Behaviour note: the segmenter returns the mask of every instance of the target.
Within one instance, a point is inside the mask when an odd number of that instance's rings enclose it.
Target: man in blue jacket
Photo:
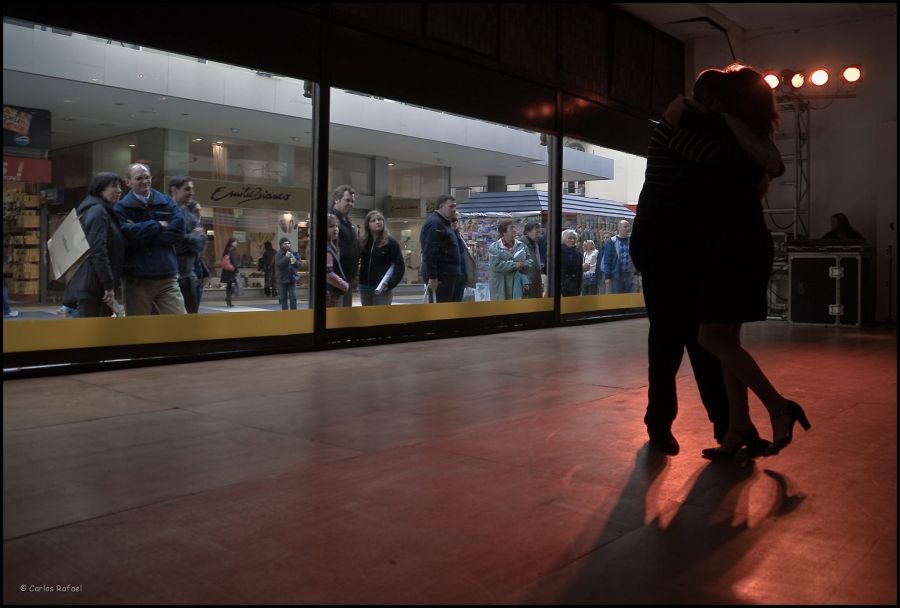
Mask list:
[[[199,310],[199,287],[200,279],[197,274],[198,258],[207,246],[207,239],[206,232],[199,220],[188,208],[189,202],[193,199],[194,187],[192,177],[184,175],[178,175],[171,179],[169,185],[170,197],[178,206],[184,218],[185,224],[185,238],[175,246],[179,275],[178,282],[188,314],[196,314]]]
[[[186,314],[185,304],[178,282],[178,263],[175,246],[185,238],[185,223],[183,215],[174,201],[164,194],[151,188],[152,177],[149,168],[143,164],[137,163],[128,166],[125,177],[130,192],[117,203],[114,208],[127,244],[124,285],[126,312],[128,316],[151,314],[154,305],[160,314]]]
[[[634,292],[634,273],[635,269],[630,254],[630,244],[629,233],[630,223],[626,220],[621,220],[618,225],[618,233],[608,241],[602,254],[601,269],[605,276],[605,282],[608,294],[630,293]]]

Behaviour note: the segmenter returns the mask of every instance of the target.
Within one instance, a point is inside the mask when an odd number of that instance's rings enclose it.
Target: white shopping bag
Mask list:
[[[47,244],[53,278],[58,279],[72,269],[77,268],[76,264],[83,260],[89,249],[89,245],[74,208],[67,216]]]
[[[436,303],[436,294],[429,288],[426,283],[425,288],[423,295],[423,299],[422,303]]]

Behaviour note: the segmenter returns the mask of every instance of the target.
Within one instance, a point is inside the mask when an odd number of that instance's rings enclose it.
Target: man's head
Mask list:
[[[290,245],[291,245],[290,239],[286,237],[282,237],[279,241],[279,247],[284,250],[285,249],[290,249]]]
[[[441,195],[437,197],[436,210],[442,217],[448,221],[450,221],[456,213],[457,207],[457,203],[456,199],[449,195]]]
[[[630,223],[626,220],[621,220],[618,224],[618,236],[621,238],[626,238],[628,235],[630,227]]]
[[[540,225],[536,222],[526,222],[524,226],[524,233],[527,237],[533,241],[537,241],[540,235]]]
[[[693,86],[692,97],[699,103],[708,109],[712,109],[720,107],[722,94],[722,89],[726,75],[725,71],[714,69],[706,69],[697,78]]]
[[[341,185],[336,188],[333,193],[333,206],[338,215],[342,217],[348,217],[355,203],[355,191],[350,185]]]
[[[136,194],[143,196],[148,196],[151,188],[152,177],[149,169],[145,164],[135,163],[128,166],[125,176],[126,186]]]
[[[169,196],[180,206],[185,206],[192,198],[194,194],[194,185],[191,177],[184,175],[180,175],[172,178],[169,185]]]

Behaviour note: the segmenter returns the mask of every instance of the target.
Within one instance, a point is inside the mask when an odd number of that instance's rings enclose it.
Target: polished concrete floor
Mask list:
[[[712,440],[686,360],[679,377],[681,412],[674,429],[683,451],[671,459],[648,447],[642,422],[646,391],[646,319],[303,354],[269,356],[5,382],[3,389],[3,603],[555,604],[572,603],[895,604],[897,600],[897,435],[896,328],[866,329],[795,326],[773,321],[747,326],[743,340],[777,387],[805,407],[813,425],[780,455],[766,459],[710,463],[699,454]],[[771,433],[762,406],[752,398],[752,415],[765,436]]]

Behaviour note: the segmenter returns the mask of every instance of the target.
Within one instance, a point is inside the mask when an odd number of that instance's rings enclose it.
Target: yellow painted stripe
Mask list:
[[[326,327],[331,329],[412,323],[430,321],[542,312],[553,310],[553,299],[529,299],[509,301],[422,304],[395,306],[375,306],[344,308],[329,308],[326,312]]]
[[[3,322],[3,353],[145,344],[309,334],[313,332],[313,310],[269,311],[175,316],[151,316],[115,318],[25,320]],[[331,308],[326,311],[327,328],[331,329],[387,325],[481,317],[547,312],[553,311],[553,300],[548,298],[509,301],[453,303],[341,308]],[[561,314],[579,313],[617,309],[644,308],[643,294],[615,294],[599,296],[562,297]]]
[[[296,310],[292,311],[269,311],[190,315],[148,316],[117,318],[104,318],[28,320],[7,321],[3,323],[3,353],[80,348],[120,346],[154,343],[163,343],[286,335],[309,334],[313,332],[313,310]]]
[[[561,305],[560,314],[565,314],[591,312],[605,310],[640,308],[645,308],[643,293],[630,293],[628,294],[616,294],[589,296],[577,296],[561,298]]]

